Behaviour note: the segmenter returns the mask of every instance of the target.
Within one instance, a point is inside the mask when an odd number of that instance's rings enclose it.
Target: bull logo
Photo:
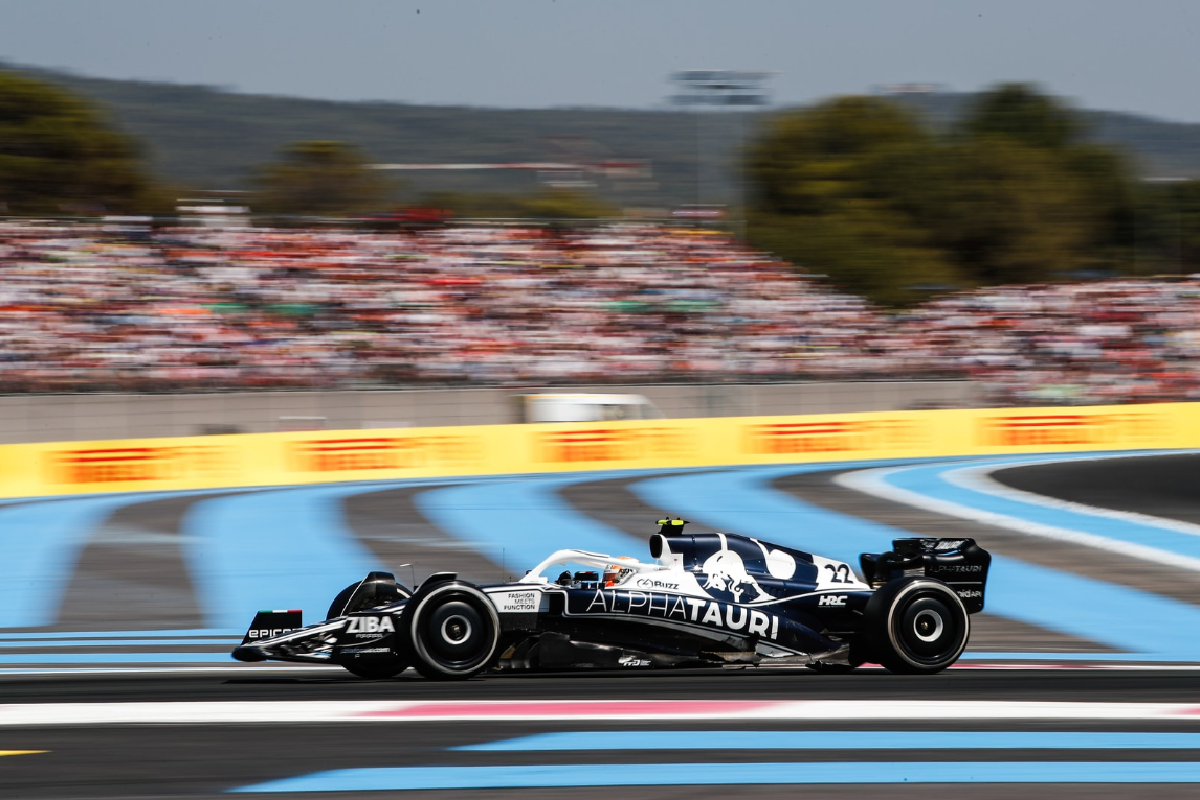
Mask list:
[[[743,603],[742,597],[747,587],[752,588],[757,595],[747,602],[756,602],[773,599],[771,595],[764,592],[753,577],[748,573],[740,556],[734,551],[727,549],[720,549],[704,562],[702,570],[707,574],[707,579],[702,588],[711,593],[713,591],[730,595],[734,603]]]

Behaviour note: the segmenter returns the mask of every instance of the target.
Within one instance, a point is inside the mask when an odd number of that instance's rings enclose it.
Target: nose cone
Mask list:
[[[267,657],[259,651],[257,647],[243,646],[239,646],[232,651],[232,657],[237,660],[245,662],[257,662],[267,660]]]

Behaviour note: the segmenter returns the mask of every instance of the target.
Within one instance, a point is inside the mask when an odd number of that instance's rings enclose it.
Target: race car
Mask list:
[[[363,678],[390,678],[410,667],[429,679],[463,680],[487,671],[803,665],[822,672],[847,672],[865,663],[878,663],[895,673],[930,674],[944,670],[960,657],[969,639],[970,614],[982,611],[990,555],[971,539],[915,538],[893,540],[893,550],[860,556],[861,578],[845,563],[746,536],[724,533],[684,533],[686,520],[667,518],[649,539],[651,562],[572,549],[557,550],[513,584],[475,585],[446,572],[432,574],[412,592],[388,572],[372,572],[335,596],[325,621],[303,628],[300,610],[259,612],[233,658],[248,662],[269,660],[338,665]]]

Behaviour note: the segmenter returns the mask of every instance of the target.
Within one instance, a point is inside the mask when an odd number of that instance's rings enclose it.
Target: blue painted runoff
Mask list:
[[[1200,661],[1200,636],[1181,635],[1180,631],[1200,631],[1200,608],[1167,597],[1005,557],[993,556],[986,593],[986,611],[1138,656],[1138,660]],[[780,477],[854,466],[821,464],[732,470],[665,477],[641,482],[631,487],[644,501],[714,529],[754,536],[856,565],[860,552],[877,553],[890,549],[892,539],[919,535],[911,531],[828,510],[771,488],[770,483]],[[1039,543],[1031,537],[1030,548]]]
[[[345,521],[342,500],[351,496],[413,486],[442,485],[459,481],[449,479],[424,479],[292,488],[213,498],[194,503],[180,522],[185,544],[184,554],[208,623],[214,627],[245,630],[257,610],[267,608],[293,608],[305,611],[304,623],[320,622],[334,596],[346,586],[365,577],[368,571],[387,568],[358,540]]]
[[[1138,522],[1022,500],[957,486],[947,480],[948,475],[964,467],[938,464],[907,467],[890,473],[883,479],[890,485],[929,497],[960,504],[974,509],[1093,535],[1117,541],[1145,546],[1188,557],[1200,559],[1200,537],[1146,522]],[[1036,462],[1047,463],[1084,459],[1061,456],[987,459],[972,464],[971,468],[989,465],[999,467],[1015,461],[1022,463]]]
[[[0,629],[42,627],[55,623],[65,593],[61,591],[61,580],[73,573],[79,554],[94,531],[117,509],[138,502],[198,494],[202,492],[190,491],[91,495],[24,503],[0,507]]]
[[[445,532],[473,547],[498,564],[503,561],[511,575],[519,576],[558,549],[574,548],[612,555],[630,555],[641,560],[648,559],[648,539],[656,530],[653,519],[646,519],[646,536],[640,539],[581,514],[557,494],[560,489],[576,484],[614,478],[658,475],[668,470],[588,472],[568,475],[512,477],[504,481],[434,490],[417,495],[414,500],[421,513]]]
[[[161,630],[143,630],[92,632],[14,632],[6,631],[0,632],[0,641],[21,640],[98,639],[115,638],[139,638],[156,639],[162,637],[189,637],[226,638],[236,636],[240,637],[245,631],[241,629],[163,629]]]
[[[0,665],[14,665],[97,664],[158,664],[181,663],[229,663],[230,659],[229,655],[223,652],[217,653],[204,652],[192,653],[139,653],[37,654],[0,654]]]
[[[240,643],[241,637],[225,639],[197,639],[193,638],[167,639],[112,639],[90,640],[69,639],[57,640],[38,640],[0,641],[0,649],[23,648],[27,649],[36,648],[87,647],[95,648],[100,647],[132,646],[147,647],[193,645],[232,645]]]
[[[458,751],[515,752],[663,750],[906,750],[1045,749],[1052,750],[1099,749],[1200,749],[1200,733],[1178,732],[1054,732],[1032,731],[1010,732],[974,731],[744,731],[676,730],[672,731],[614,730],[545,733],[451,748]]]
[[[1010,761],[988,762],[937,761],[857,762],[663,763],[571,764],[520,766],[459,766],[341,769],[233,788],[234,793],[280,793],[383,791],[442,789],[514,788],[602,786],[821,784],[1088,783],[1200,783],[1200,762],[1080,762],[1076,761],[1048,762]]]
[[[1065,652],[974,652],[968,647],[959,661],[975,662],[998,661],[1012,662],[1016,661],[1069,662],[1137,663],[1142,662],[1167,663],[1173,660],[1167,655],[1136,653],[1071,651]]]

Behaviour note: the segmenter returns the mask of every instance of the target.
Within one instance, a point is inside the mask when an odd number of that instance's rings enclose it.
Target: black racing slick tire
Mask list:
[[[348,586],[336,595],[328,611],[327,619],[338,617],[392,603],[412,595],[411,590],[400,584],[381,584],[374,593],[365,593],[351,603],[353,595],[363,582],[357,582]],[[369,680],[380,680],[393,677],[405,671],[410,665],[411,660],[397,653],[390,657],[381,657],[377,656],[353,658],[339,662],[346,670],[357,677]]]
[[[966,646],[970,631],[969,616],[957,594],[948,586],[940,581],[922,578],[907,578],[894,581],[878,589],[864,610],[867,644],[873,657],[891,672],[901,674],[934,674],[956,663]]]
[[[499,641],[500,625],[494,606],[484,593],[466,583],[452,582],[437,587],[419,599],[410,617],[406,615],[413,657],[413,665],[423,677],[439,680],[464,680],[479,674],[489,667],[495,658]]]
[[[403,672],[408,667],[408,663],[403,659],[397,658],[392,660],[369,663],[347,663],[341,664],[345,669],[357,677],[368,680],[381,680],[391,678]]]

